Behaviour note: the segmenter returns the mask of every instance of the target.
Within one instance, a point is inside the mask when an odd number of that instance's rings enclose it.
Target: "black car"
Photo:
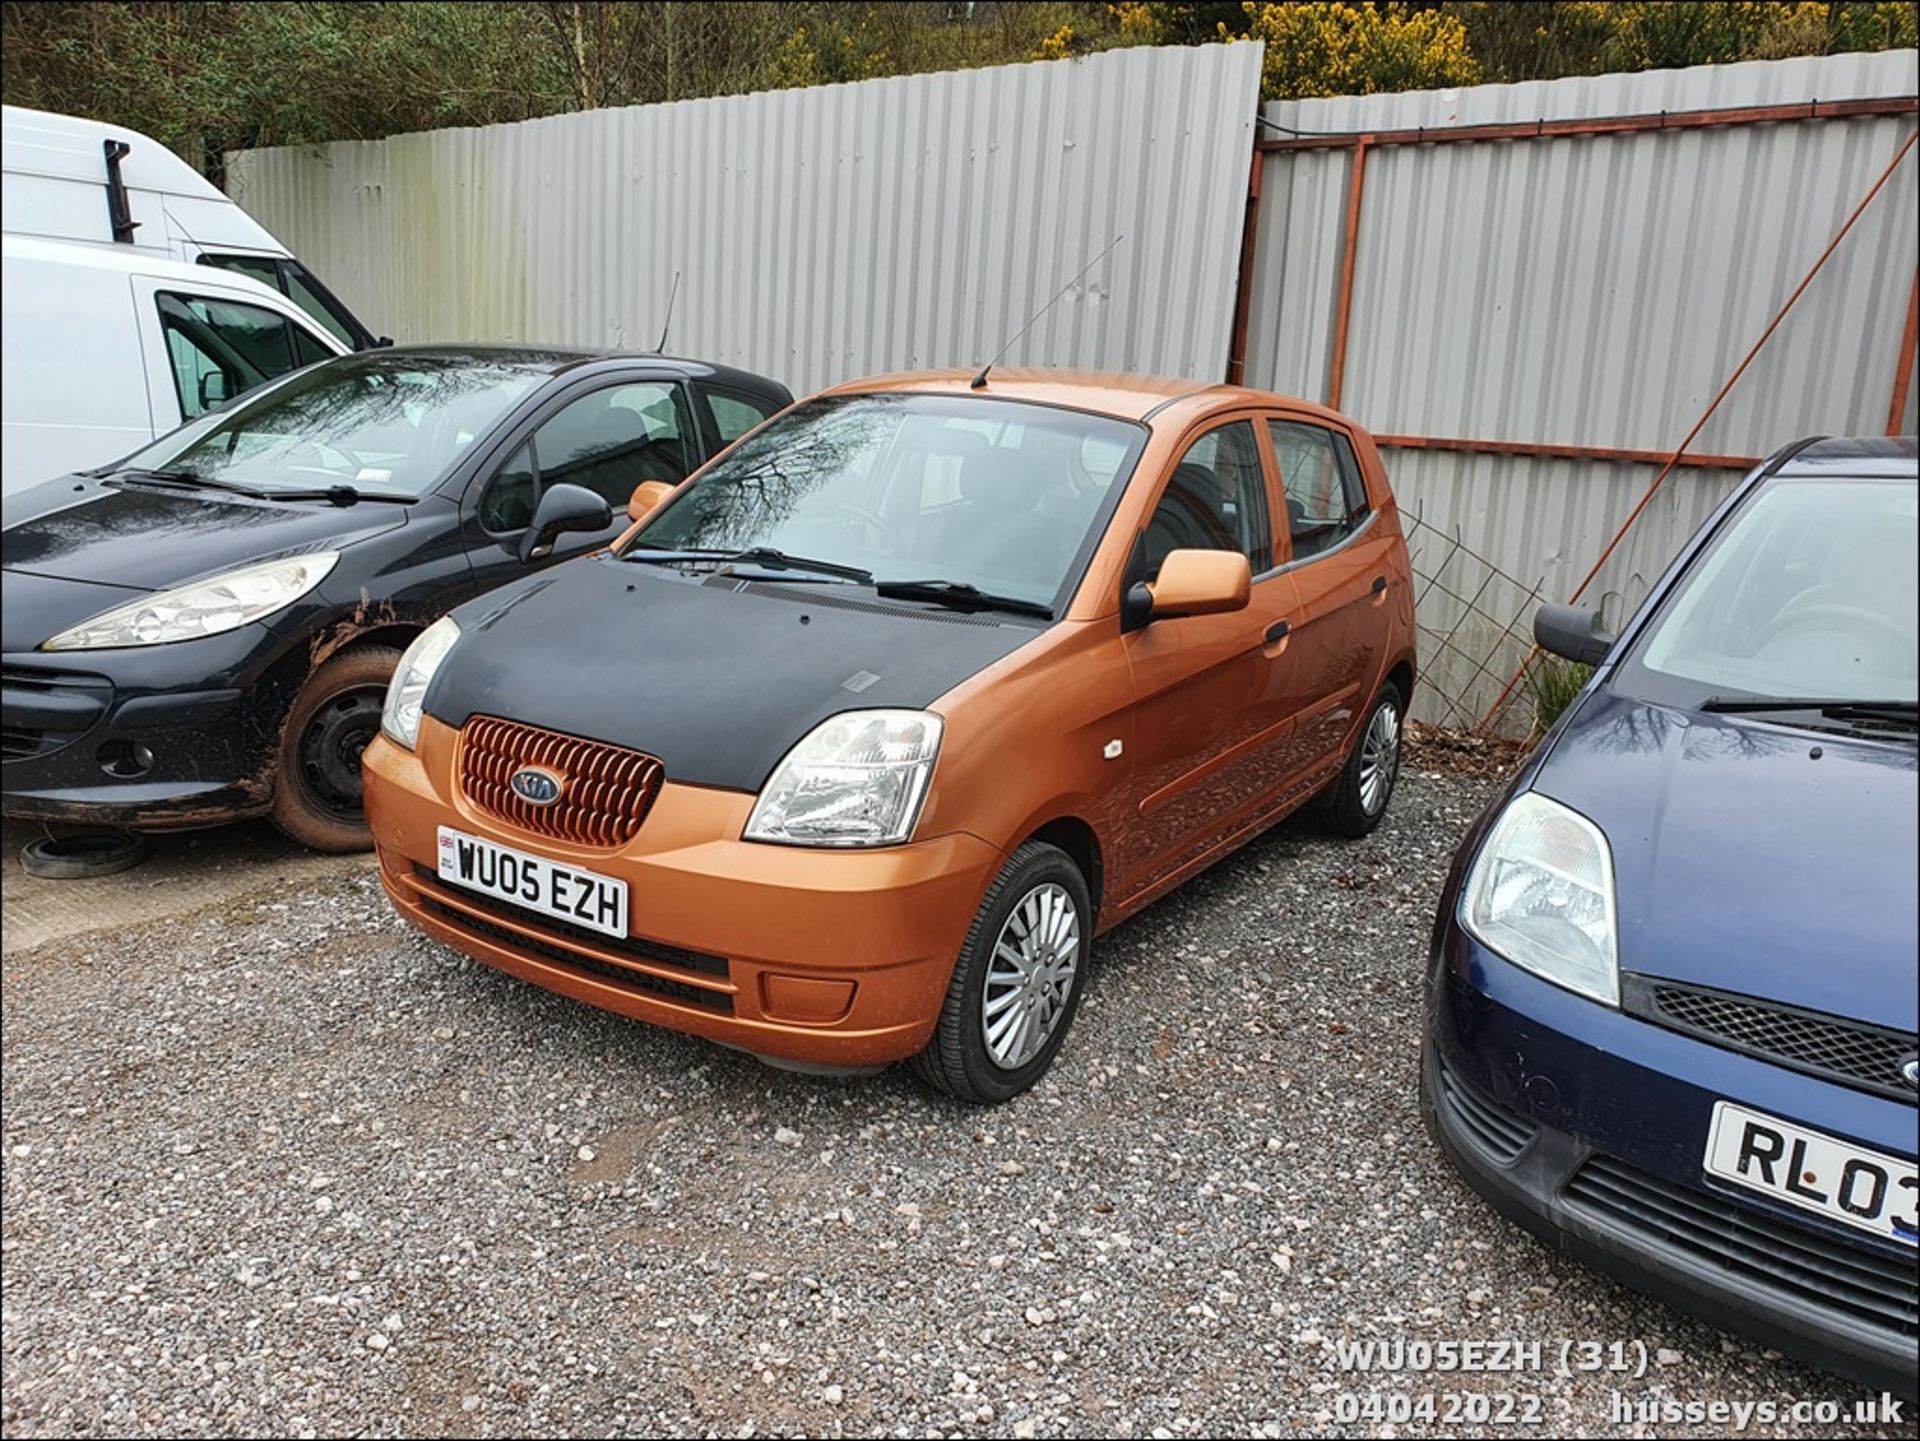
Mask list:
[[[415,347],[361,352],[292,374],[110,466],[8,496],[0,542],[0,783],[6,816],[142,830],[185,829],[261,814],[313,848],[351,851],[369,844],[360,804],[360,751],[377,730],[386,685],[402,650],[428,624],[462,601],[538,567],[605,545],[620,532],[632,492],[645,483],[674,484],[792,399],[779,383],[721,366],[656,356],[510,347]]]

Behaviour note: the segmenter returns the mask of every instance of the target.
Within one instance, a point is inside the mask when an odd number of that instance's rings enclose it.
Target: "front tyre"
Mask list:
[[[998,1104],[1028,1090],[1050,1066],[1076,1013],[1085,981],[1088,949],[1092,935],[1092,908],[1085,878],[1065,852],[1045,842],[1029,841],[1018,848],[988,890],[961,949],[933,1038],[911,1064],[922,1080],[951,1096],[978,1104]]]
[[[1398,776],[1405,704],[1396,686],[1389,681],[1376,696],[1334,792],[1327,819],[1333,832],[1351,839],[1370,834],[1384,816]]]
[[[401,653],[388,646],[368,645],[349,648],[327,660],[309,676],[293,703],[282,737],[271,816],[276,826],[299,843],[323,852],[358,852],[372,848],[362,804],[360,755],[378,732],[385,693]]]

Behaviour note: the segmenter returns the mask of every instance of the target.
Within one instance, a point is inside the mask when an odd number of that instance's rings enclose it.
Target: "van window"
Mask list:
[[[163,292],[157,299],[182,418],[193,419],[250,389],[297,366],[291,324],[280,313],[250,304]]]
[[[286,296],[349,349],[360,349],[370,344],[370,339],[358,323],[297,260],[252,255],[202,253],[198,260],[201,264],[247,276],[276,290]]]

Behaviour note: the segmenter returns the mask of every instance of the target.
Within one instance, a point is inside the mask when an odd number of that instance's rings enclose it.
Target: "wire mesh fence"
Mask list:
[[[1415,615],[1421,671],[1413,717],[1436,726],[1523,738],[1534,728],[1534,714],[1523,689],[1518,688],[1492,716],[1487,715],[1532,650],[1531,619],[1540,599],[1544,576],[1528,581],[1506,571],[1465,545],[1458,525],[1444,530],[1428,521],[1418,508],[1402,513],[1415,587]]]

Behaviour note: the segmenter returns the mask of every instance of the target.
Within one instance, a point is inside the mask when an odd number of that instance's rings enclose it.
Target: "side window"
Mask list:
[[[601,495],[619,516],[639,484],[649,481],[681,482],[693,467],[692,427],[681,387],[671,382],[642,382],[603,388],[578,398],[544,421],[531,438],[494,477],[481,501],[479,515],[486,530],[497,532],[522,528],[530,522],[540,493],[557,483],[580,485]]]
[[[702,385],[701,390],[716,426],[722,445],[728,445],[763,422],[778,408],[770,401],[736,392],[722,391]]]
[[[1235,549],[1246,555],[1255,575],[1270,568],[1272,553],[1264,476],[1252,422],[1238,420],[1205,433],[1191,445],[1176,466],[1145,532],[1147,578],[1155,578],[1166,555],[1174,549]]]
[[[157,299],[182,417],[191,420],[253,387],[296,367],[290,324],[280,313],[243,303],[167,293]]]
[[[1295,561],[1326,551],[1357,530],[1368,514],[1367,496],[1356,458],[1346,438],[1318,426],[1270,419],[1269,426],[1281,474]]]
[[[479,513],[480,522],[487,531],[497,533],[521,530],[532,522],[538,492],[538,483],[532,459],[531,447],[529,443],[522,445],[494,476],[482,498]]]
[[[303,366],[316,363],[333,358],[334,353],[326,348],[300,325],[292,325],[290,329],[294,345],[297,364]]]

